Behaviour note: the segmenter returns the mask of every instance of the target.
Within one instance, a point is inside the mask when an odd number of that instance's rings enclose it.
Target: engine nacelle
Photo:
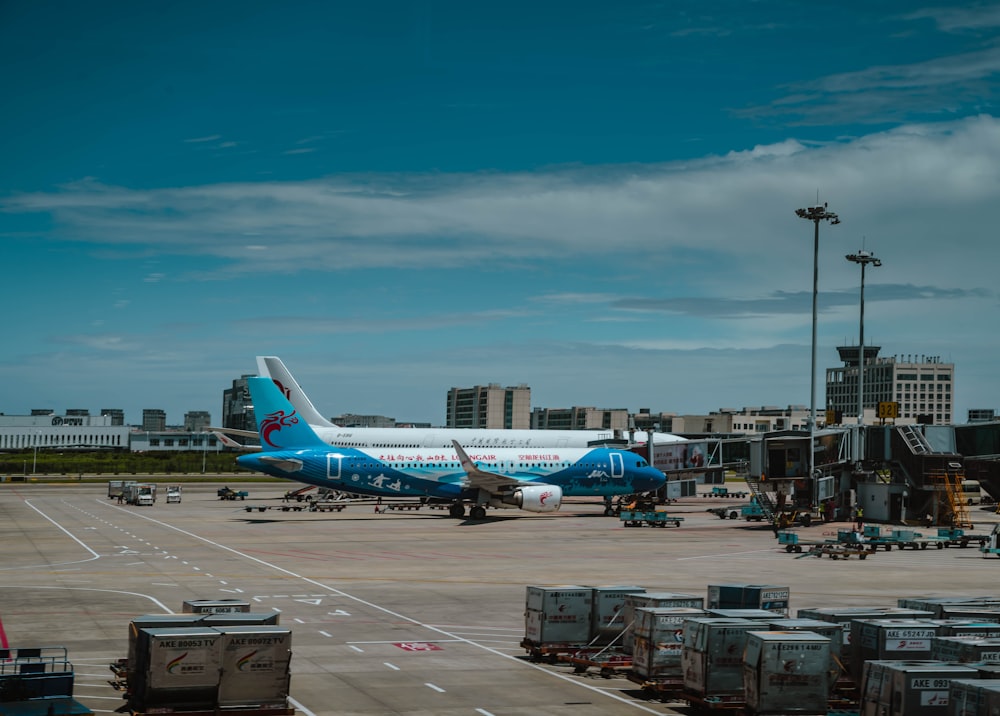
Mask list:
[[[491,506],[501,508],[517,507],[526,511],[541,513],[552,512],[560,510],[563,491],[559,486],[537,485],[531,485],[515,489],[510,493],[499,497],[495,497],[490,500]]]

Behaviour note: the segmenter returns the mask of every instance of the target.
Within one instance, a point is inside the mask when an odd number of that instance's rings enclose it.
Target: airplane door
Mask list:
[[[620,479],[624,477],[624,464],[622,454],[616,452],[610,453],[611,465],[611,479]]]
[[[342,456],[335,454],[328,454],[327,459],[327,479],[341,480],[341,470]]]

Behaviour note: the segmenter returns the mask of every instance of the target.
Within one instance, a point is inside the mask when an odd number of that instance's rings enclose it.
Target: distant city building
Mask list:
[[[244,374],[241,378],[234,380],[231,387],[223,391],[222,427],[240,430],[256,431],[257,427],[252,402],[246,380],[255,374]]]
[[[144,431],[162,431],[166,429],[166,414],[164,410],[160,409],[143,409],[142,414],[142,420],[141,429]]]
[[[580,430],[603,429],[617,431],[624,433],[629,429],[629,414],[627,409],[600,409],[592,407],[573,407],[571,408],[536,408],[531,411],[531,428],[543,430]]]
[[[204,432],[211,424],[211,414],[207,411],[187,411],[184,417],[184,430],[190,432]]]
[[[447,394],[446,427],[453,428],[519,429],[529,429],[531,424],[530,405],[530,388],[524,384],[514,387],[502,387],[498,384],[490,384],[486,386],[477,386],[470,388],[451,388]]]
[[[0,416],[0,450],[39,449],[128,449],[129,428],[124,426],[113,426],[111,416],[56,415],[52,412],[40,413],[34,410],[31,416]]]
[[[953,404],[954,364],[941,362],[940,357],[908,355],[878,358],[879,346],[864,346],[864,410],[877,410],[880,403],[898,403],[898,418],[927,424],[946,425],[953,421]],[[844,346],[837,349],[845,365],[826,369],[826,410],[842,413],[844,422],[855,422],[858,409],[859,357],[861,352],[857,346]],[[848,421],[846,416],[853,416],[855,420]]]
[[[349,427],[393,428],[398,426],[394,418],[378,415],[343,414],[343,415],[333,417],[329,420],[338,426]]]
[[[969,423],[984,422],[990,422],[996,420],[996,411],[993,409],[987,409],[982,408],[978,409],[970,409],[968,412],[968,416],[967,420]]]
[[[111,425],[120,426],[125,424],[124,413],[123,409],[113,409],[105,408],[100,411],[100,416],[107,416],[111,418]]]
[[[220,450],[221,445],[214,434],[202,432],[180,431],[132,431],[128,437],[126,445],[133,452],[166,451],[170,452],[199,451],[204,452],[209,451],[216,452]]]
[[[809,409],[803,406],[794,405],[782,408],[777,406],[745,407],[739,410],[732,408],[722,408],[705,415],[680,415],[672,413],[651,414],[646,408],[633,416],[633,423],[637,430],[653,430],[683,435],[726,435],[731,434],[748,435],[787,430],[806,430],[810,413]]]

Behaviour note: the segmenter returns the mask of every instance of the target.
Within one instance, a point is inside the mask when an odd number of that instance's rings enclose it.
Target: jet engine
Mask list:
[[[509,493],[499,497],[495,497],[490,500],[491,506],[501,508],[517,507],[526,511],[542,513],[558,511],[561,506],[562,490],[559,486],[539,485],[530,485],[518,488]]]

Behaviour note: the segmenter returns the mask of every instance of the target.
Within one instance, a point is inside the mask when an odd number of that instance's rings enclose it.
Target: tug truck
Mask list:
[[[156,485],[153,483],[137,483],[126,485],[123,491],[124,499],[127,504],[141,506],[152,506],[156,500]]]

